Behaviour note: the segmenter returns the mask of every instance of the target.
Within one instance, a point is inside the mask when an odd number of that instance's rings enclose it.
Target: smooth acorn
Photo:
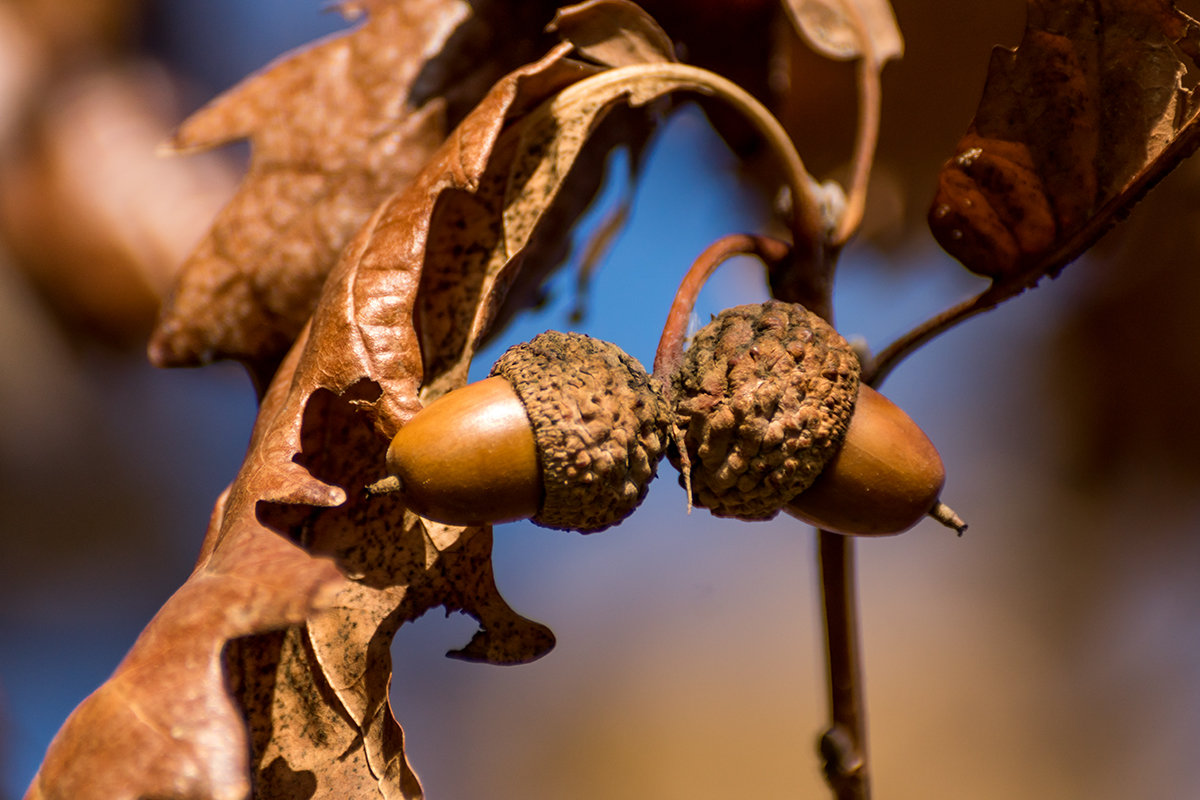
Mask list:
[[[526,518],[546,527],[592,533],[616,524],[630,514],[644,497],[667,443],[665,403],[641,365],[613,344],[579,334],[550,331],[508,350],[494,365],[491,377],[443,395],[416,414],[393,438],[387,454],[387,466],[408,506],[420,515],[439,522],[462,525],[503,522]]]
[[[872,388],[860,383],[860,363],[854,351],[828,323],[795,303],[769,302],[726,309],[697,334],[672,377],[673,427],[676,444],[669,456],[682,472],[694,503],[722,516],[753,520],[771,519],[782,510],[821,528],[845,534],[872,535],[904,532],[929,514],[960,531],[966,526],[938,499],[946,478],[941,459],[929,439],[905,413]]]

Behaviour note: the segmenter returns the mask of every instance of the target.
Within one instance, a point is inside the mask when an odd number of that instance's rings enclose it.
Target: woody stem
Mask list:
[[[851,537],[820,530],[818,534],[818,558],[824,615],[831,725],[822,736],[819,745],[826,778],[837,800],[870,800],[867,760],[865,716],[857,610],[854,543]]]

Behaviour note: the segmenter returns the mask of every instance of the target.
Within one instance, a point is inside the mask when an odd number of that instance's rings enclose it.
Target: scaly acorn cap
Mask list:
[[[690,483],[691,501],[718,516],[760,521],[772,518],[794,497],[810,486],[839,448],[849,426],[859,388],[860,363],[853,349],[828,323],[799,305],[773,301],[725,309],[696,334],[672,380],[674,444],[668,456],[683,473],[681,483]],[[683,463],[679,448],[686,448],[688,464]]]
[[[666,404],[641,364],[615,345],[581,334],[549,331],[507,350],[493,367],[491,374],[504,377],[514,388],[531,421],[542,472],[544,495],[541,510],[531,520],[545,527],[593,532],[612,526],[630,514],[643,500],[668,442]]]

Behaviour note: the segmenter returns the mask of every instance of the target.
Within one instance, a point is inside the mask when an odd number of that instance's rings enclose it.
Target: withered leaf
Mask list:
[[[536,658],[553,645],[550,631],[515,614],[499,596],[490,569],[490,528],[452,528],[416,518],[393,496],[371,497],[363,489],[380,474],[389,435],[419,406],[418,398],[463,382],[472,350],[504,290],[506,266],[513,268],[536,218],[553,197],[581,141],[554,150],[562,174],[542,175],[534,148],[549,148],[544,121],[530,140],[513,120],[549,120],[539,103],[594,71],[564,58],[567,44],[497,84],[405,191],[385,201],[348,246],[327,282],[310,326],[302,331],[264,396],[246,461],[213,520],[196,572],[135,645],[125,665],[64,725],[29,797],[244,796],[251,774],[256,797],[420,797],[420,786],[404,755],[403,735],[388,706],[389,644],[397,627],[436,606],[465,611],[481,621],[481,630],[456,657],[512,664]],[[109,734],[111,725],[128,728],[143,706],[155,710],[143,739]],[[466,310],[472,321],[465,334],[448,336],[438,321]],[[457,210],[492,210],[461,228],[440,228]],[[229,572],[239,577],[228,594],[213,599],[210,587]],[[275,592],[242,577],[249,570],[281,585]],[[176,669],[146,672],[142,664],[165,662],[180,654]],[[205,721],[196,743],[192,718]],[[196,698],[215,710],[197,715]],[[587,125],[571,129],[580,140],[587,137]],[[152,766],[128,747],[146,751]],[[502,220],[505,208],[520,210]]]
[[[434,56],[465,11],[459,3],[445,0],[371,3],[369,20],[354,31],[285,57],[212,101],[183,124],[169,143],[177,152],[205,148],[248,137],[252,143],[252,160],[239,192],[219,214],[212,229],[183,266],[172,296],[166,302],[148,352],[158,366],[190,366],[225,357],[255,362],[280,358],[307,320],[324,277],[346,240],[379,203],[416,173],[445,134],[441,103],[433,101],[414,109],[408,99],[423,62]]]
[[[498,595],[490,567],[490,528],[452,528],[424,521],[404,509],[395,496],[369,497],[362,488],[378,478],[389,436],[418,405],[418,390],[432,391],[425,361],[452,364],[469,357],[486,314],[502,294],[496,276],[520,247],[498,240],[499,220],[475,217],[465,227],[444,226],[446,208],[487,209],[504,202],[513,149],[501,143],[505,123],[588,72],[565,60],[566,45],[500,83],[456,131],[407,190],[385,202],[348,247],[328,280],[310,329],[302,334],[263,403],[263,414],[273,413],[281,424],[259,446],[307,473],[307,487],[260,493],[259,519],[284,535],[301,539],[312,553],[329,553],[351,579],[329,611],[312,617],[302,631],[239,644],[237,672],[244,677],[239,694],[252,725],[253,760],[261,797],[287,797],[298,781],[310,781],[316,796],[417,797],[421,790],[403,752],[403,735],[387,704],[391,639],[398,626],[436,606],[465,611],[481,621],[481,630],[457,657],[515,664],[541,656],[554,642],[550,631],[513,613]],[[425,326],[464,307],[474,313],[476,335],[444,340],[426,335]],[[330,508],[322,502],[327,491],[340,492],[345,500]],[[447,388],[465,380],[465,373],[441,376]],[[445,241],[447,250],[432,250],[425,245]],[[469,256],[475,251],[494,253],[493,259]]]
[[[784,0],[784,6],[795,28],[814,50],[831,59],[847,60],[865,57],[879,65],[903,55],[903,40],[889,0]]]
[[[1168,0],[1029,0],[1027,27],[1018,48],[994,50],[980,106],[954,157],[943,167],[928,222],[939,243],[972,271],[993,278],[997,291],[1013,293],[1060,269],[1095,240],[1156,181],[1197,146],[1196,96],[1181,84],[1186,70],[1180,52],[1195,64],[1200,52],[1200,26]]]
[[[169,797],[239,799],[246,796],[250,785],[244,720],[226,686],[221,656],[227,643],[239,637],[298,624],[332,600],[332,590],[344,580],[330,561],[313,557],[285,539],[256,525],[231,525],[246,497],[234,494],[217,502],[208,536],[226,531],[222,548],[203,559],[187,582],[171,597],[146,628],[111,678],[78,706],[56,735],[26,796],[27,800]]]
[[[384,198],[403,187],[416,174],[443,140],[450,124],[457,122],[501,75],[545,50],[528,35],[526,18],[539,9],[514,10],[497,3],[456,0],[365,0],[340,4],[346,13],[370,13],[360,28],[288,55],[225,93],[184,122],[169,145],[182,152],[249,137],[253,156],[239,192],[217,217],[210,232],[185,263],[150,344],[150,359],[159,366],[191,366],[226,357],[245,362],[263,385],[312,312],[323,281],[348,240]],[[512,35],[497,44],[486,35],[501,14]]]
[[[630,0],[587,0],[585,2],[559,9],[549,28],[574,45],[578,53],[598,63],[614,67],[636,64],[675,61],[674,46],[670,38],[650,15]]]
[[[629,67],[586,77],[593,71],[566,59],[567,45],[498,84],[405,191],[386,201],[351,242],[326,283],[316,314],[272,384],[259,418],[275,420],[254,448],[271,456],[270,472],[290,476],[279,488],[259,491],[258,520],[318,554],[329,554],[350,579],[328,610],[311,617],[301,632],[239,642],[237,669],[244,679],[238,694],[252,723],[253,760],[261,797],[284,797],[301,781],[318,796],[415,796],[420,789],[403,753],[403,736],[387,705],[391,639],[397,627],[436,606],[465,611],[481,622],[480,631],[455,657],[515,664],[537,658],[554,643],[549,630],[514,613],[496,591],[490,563],[491,528],[457,528],[431,523],[404,509],[394,495],[370,496],[362,488],[379,477],[389,437],[424,400],[464,383],[471,356],[492,318],[540,216],[548,209],[591,128],[607,107],[621,98],[640,104],[670,89],[696,87],[697,70],[671,75],[664,65]]]

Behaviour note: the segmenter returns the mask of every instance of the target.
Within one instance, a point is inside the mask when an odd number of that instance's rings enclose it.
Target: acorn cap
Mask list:
[[[581,334],[549,331],[507,350],[493,367],[491,374],[502,376],[513,386],[531,421],[542,471],[544,496],[540,512],[531,520],[546,527],[594,533],[617,523],[630,514],[643,499],[668,442],[666,405],[642,366],[616,345]]]
[[[861,367],[856,353],[827,322],[797,304],[772,301],[726,309],[696,334],[672,380],[674,445],[669,456],[689,484],[693,504],[709,508],[714,515],[752,520],[772,519],[788,501],[808,487],[838,450],[848,427],[858,392]],[[688,464],[683,464],[678,447],[686,447]]]

